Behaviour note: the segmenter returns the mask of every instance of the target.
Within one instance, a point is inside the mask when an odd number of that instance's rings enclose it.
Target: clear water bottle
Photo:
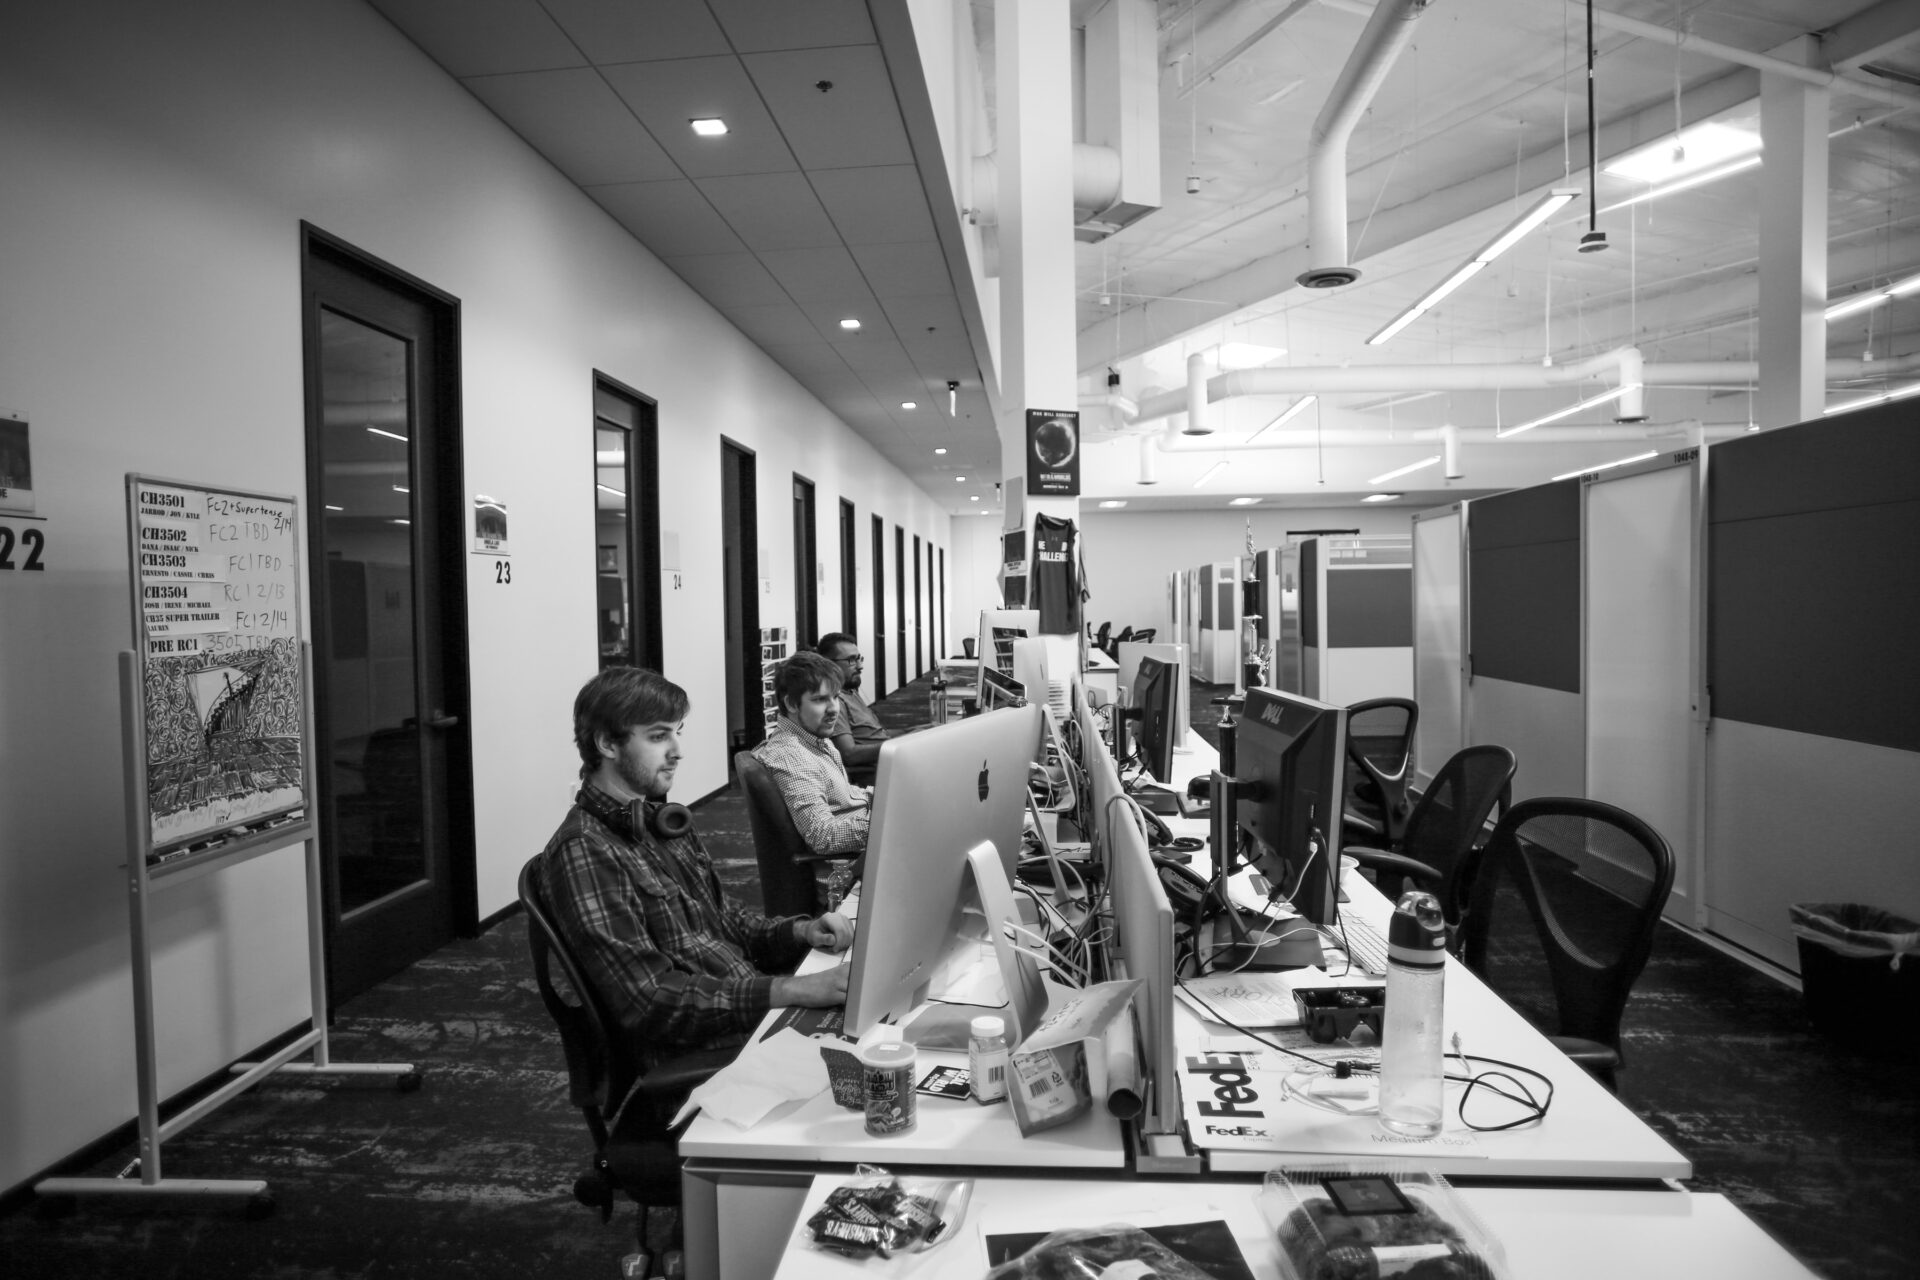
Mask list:
[[[1441,1131],[1443,1108],[1443,1000],[1447,928],[1441,906],[1433,894],[1411,889],[1400,898],[1391,921],[1388,938],[1389,952],[1379,1094],[1379,1121],[1390,1133],[1413,1138],[1431,1138]]]

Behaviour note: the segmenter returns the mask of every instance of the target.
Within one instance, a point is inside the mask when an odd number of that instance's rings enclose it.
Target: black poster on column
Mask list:
[[[1026,414],[1026,437],[1028,458],[1026,494],[1033,495],[1078,497],[1080,491],[1079,412],[1027,409]]]

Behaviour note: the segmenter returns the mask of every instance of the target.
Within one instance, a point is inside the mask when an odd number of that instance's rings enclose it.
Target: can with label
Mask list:
[[[913,1046],[898,1042],[885,1042],[866,1046],[860,1053],[865,1089],[865,1127],[868,1135],[889,1136],[910,1131],[916,1124],[915,1097],[916,1054]]]
[[[971,1095],[976,1102],[985,1103],[1003,1100],[1007,1095],[1006,1074],[1010,1055],[1003,1020],[999,1016],[983,1015],[972,1019],[970,1027],[969,1062]]]

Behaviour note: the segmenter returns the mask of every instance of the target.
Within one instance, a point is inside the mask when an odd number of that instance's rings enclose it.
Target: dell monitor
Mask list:
[[[1337,847],[1343,804],[1346,709],[1269,688],[1250,688],[1236,729],[1234,819],[1241,847],[1256,870],[1307,920],[1323,926],[1333,925],[1337,909],[1338,862]]]
[[[983,842],[990,842],[1009,881],[1018,862],[1027,803],[1029,769],[1039,744],[1041,708],[1030,705],[999,710],[886,741],[881,746],[849,976],[845,1026],[855,1036],[888,1017],[898,1020],[924,999],[937,963],[958,935],[969,876],[968,853]]]
[[[1160,784],[1171,785],[1173,781],[1173,754],[1178,734],[1177,720],[1178,688],[1182,674],[1179,666],[1153,657],[1141,657],[1134,687],[1132,705],[1139,712],[1138,749],[1143,767]]]

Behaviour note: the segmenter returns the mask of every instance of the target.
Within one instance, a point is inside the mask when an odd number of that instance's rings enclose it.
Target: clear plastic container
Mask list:
[[[1260,1209],[1275,1235],[1284,1274],[1295,1280],[1512,1280],[1500,1244],[1440,1175],[1403,1161],[1360,1161],[1303,1172],[1277,1169],[1268,1173],[1259,1196]]]

